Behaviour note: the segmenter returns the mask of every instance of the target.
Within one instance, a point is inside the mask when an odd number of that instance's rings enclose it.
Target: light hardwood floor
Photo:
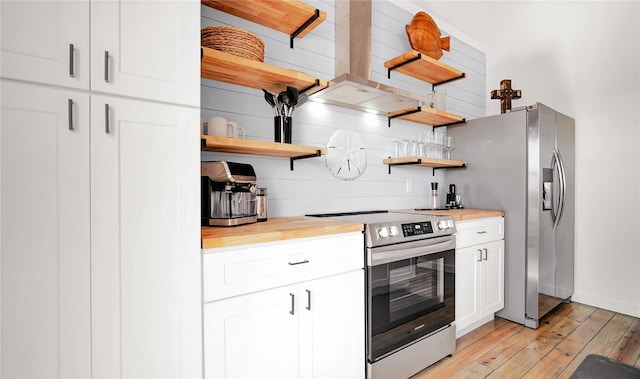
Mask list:
[[[446,378],[526,378],[531,379],[568,378],[588,354],[599,354],[635,367],[640,367],[640,319],[625,315],[577,303],[563,304],[542,319],[539,328],[534,330],[506,320],[498,318],[463,336],[457,340],[457,347],[453,357],[446,358],[417,374],[411,379]]]

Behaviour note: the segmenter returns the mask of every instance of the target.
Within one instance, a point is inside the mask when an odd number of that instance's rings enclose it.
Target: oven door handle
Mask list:
[[[426,240],[430,243],[424,243],[424,241],[417,247],[415,243],[407,244],[412,246],[405,246],[405,244],[388,246],[372,249],[368,255],[368,266],[374,266],[402,260],[441,252],[453,249],[455,249],[455,236],[446,236],[448,237],[435,238],[430,240]]]

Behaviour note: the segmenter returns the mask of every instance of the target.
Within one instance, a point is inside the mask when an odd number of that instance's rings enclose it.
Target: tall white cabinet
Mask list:
[[[0,320],[1,334],[0,377],[91,377],[100,378],[131,377],[196,378],[202,376],[202,353],[199,203],[199,1],[4,1],[0,3],[1,30],[0,83],[1,90],[0,125]],[[108,78],[105,82],[105,61],[92,58],[97,51],[110,50]],[[116,36],[121,45],[104,47]]]
[[[4,378],[89,377],[91,373],[90,284],[90,166],[89,95],[78,92],[10,82],[1,82],[0,94],[2,101],[0,120],[0,245],[1,347],[0,376]],[[69,98],[73,101],[74,117],[71,131],[67,111]]]

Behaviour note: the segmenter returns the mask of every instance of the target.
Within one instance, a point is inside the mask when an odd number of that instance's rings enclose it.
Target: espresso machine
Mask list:
[[[214,161],[210,162],[201,162],[201,226],[235,226],[253,223],[257,222],[256,201],[256,176],[252,165],[223,161]]]

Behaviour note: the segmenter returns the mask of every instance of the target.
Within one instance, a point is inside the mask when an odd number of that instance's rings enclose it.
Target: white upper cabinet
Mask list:
[[[0,5],[0,76],[2,77],[69,87],[89,89],[89,60],[90,56],[89,33],[89,0],[65,1],[45,1],[1,0]]]
[[[92,62],[91,83],[92,91],[103,92],[200,107],[200,2],[192,0],[184,1],[151,1],[101,0],[91,2],[91,58]]]
[[[0,81],[1,96],[0,145],[0,242],[0,313],[1,329],[0,378],[87,378],[91,377],[90,282],[90,261],[89,114],[89,95],[82,93],[8,81]]]

